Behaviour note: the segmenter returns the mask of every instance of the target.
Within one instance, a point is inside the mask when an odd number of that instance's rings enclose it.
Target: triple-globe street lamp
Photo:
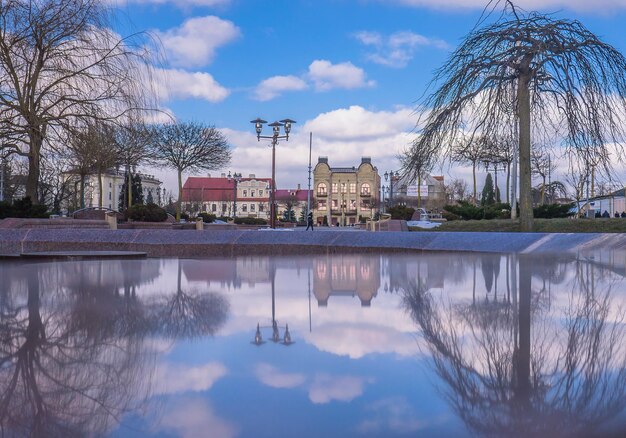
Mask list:
[[[278,140],[282,139],[289,140],[289,135],[293,123],[297,122],[290,119],[285,119],[268,124],[272,129],[273,132],[271,136],[267,136],[261,135],[263,125],[268,122],[260,118],[251,121],[255,126],[258,142],[262,139],[270,139],[272,147],[272,168],[270,210],[270,228],[275,229],[276,211],[275,192],[276,188],[275,179],[275,148],[278,143]],[[283,128],[285,133],[284,135],[280,135],[281,127]]]
[[[391,171],[386,171],[384,174],[385,181],[389,181],[389,186],[388,188],[389,192],[388,201],[389,207],[392,207],[393,195],[394,179],[396,180],[398,179],[400,175],[398,171],[394,171],[390,170]],[[383,195],[384,193],[384,185],[383,187]]]

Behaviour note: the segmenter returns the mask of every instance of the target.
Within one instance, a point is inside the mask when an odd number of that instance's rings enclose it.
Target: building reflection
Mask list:
[[[136,292],[143,283],[151,282],[159,275],[161,262],[157,260],[127,261],[104,261],[45,263],[4,263],[0,265],[2,279],[0,291],[0,429],[3,436],[61,437],[80,436],[102,436],[108,434],[126,413],[144,410],[151,396],[151,383],[157,354],[150,341],[165,335],[176,339],[214,333],[226,319],[229,305],[221,295],[196,291],[192,293],[179,287],[177,291],[142,296]],[[166,318],[176,319],[176,325]]]
[[[511,262],[510,297],[499,301],[500,305],[485,305],[485,301],[470,299],[468,290],[465,299],[450,303],[437,298],[429,292],[423,283],[416,282],[405,290],[405,303],[422,334],[443,390],[453,409],[473,433],[484,436],[617,436],[626,426],[623,414],[626,407],[626,353],[624,345],[626,330],[623,313],[615,311],[614,294],[623,284],[623,277],[610,277],[593,265],[573,258],[557,259],[535,255],[507,256]],[[556,310],[542,297],[546,289],[544,281],[565,281],[561,274],[563,265],[567,265],[574,274],[565,308]],[[485,262],[485,293],[495,268],[494,259]]]
[[[380,257],[353,255],[342,255],[338,254],[324,257],[316,257],[313,261],[313,293],[317,300],[319,307],[327,307],[330,297],[358,297],[362,307],[370,307],[372,300],[376,297],[381,284],[380,267]]]

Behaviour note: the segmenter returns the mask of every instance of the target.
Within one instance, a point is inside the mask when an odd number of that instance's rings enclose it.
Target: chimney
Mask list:
[[[254,177],[255,179],[255,174],[249,174],[249,178],[253,179]]]
[[[211,174],[209,173],[207,173],[207,177],[210,178],[211,178]]]
[[[371,164],[371,157],[362,157],[362,164]]]
[[[318,158],[318,163],[323,163],[328,164],[328,157],[326,156],[321,156],[319,157]]]
[[[301,190],[301,185],[299,184],[297,184],[297,189],[298,191]]]
[[[224,173],[222,173],[221,176],[221,178],[226,178],[226,174]]]

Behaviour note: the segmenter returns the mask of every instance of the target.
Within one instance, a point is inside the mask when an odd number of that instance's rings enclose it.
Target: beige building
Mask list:
[[[358,223],[360,218],[372,218],[379,210],[380,177],[377,168],[372,165],[370,157],[363,157],[359,167],[330,167],[327,157],[319,157],[318,162],[314,169],[314,194],[315,200],[313,213],[315,222],[319,225],[326,223],[330,225],[340,225],[344,226]]]

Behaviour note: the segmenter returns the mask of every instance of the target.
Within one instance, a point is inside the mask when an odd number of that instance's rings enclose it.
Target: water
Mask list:
[[[467,254],[423,254],[417,255],[349,255],[181,260],[173,259],[119,260],[44,263],[0,262],[0,423],[4,436],[222,437],[337,436],[623,436],[626,429],[626,362],[624,312],[626,302],[625,261],[611,253],[593,258]],[[287,326],[292,342],[284,342]]]

